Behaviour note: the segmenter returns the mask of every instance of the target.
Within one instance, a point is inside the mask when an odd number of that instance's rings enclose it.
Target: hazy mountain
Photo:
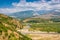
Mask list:
[[[13,13],[10,14],[8,15],[14,17],[19,18],[28,18],[33,16],[34,11],[30,10],[26,11],[24,11]]]
[[[26,11],[24,11],[13,13],[9,14],[9,16],[17,18],[27,18],[36,17],[39,18],[37,17],[48,18],[58,16],[60,16],[60,12],[57,12],[53,10],[49,11],[45,10],[36,11],[30,10]]]
[[[58,12],[52,11],[54,12],[50,12],[42,14],[38,16],[34,16],[30,18],[25,19],[23,22],[49,22],[49,21],[60,22],[60,12]],[[42,20],[43,20],[44,21],[42,21]]]
[[[39,11],[27,10],[29,11],[24,11],[13,13],[12,13],[8,15],[13,17],[20,18],[28,18],[38,15],[42,15],[42,14],[50,12],[50,11],[41,10]]]
[[[60,12],[52,11],[45,11],[45,12],[38,16],[34,16],[34,18],[42,18],[47,19],[53,18],[57,17],[55,18],[60,18]],[[39,11],[39,13],[40,13],[40,12]]]

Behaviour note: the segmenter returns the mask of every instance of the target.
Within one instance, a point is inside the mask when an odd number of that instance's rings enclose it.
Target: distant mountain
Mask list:
[[[53,10],[49,11],[45,10],[36,11],[30,10],[26,10],[28,11],[24,11],[13,13],[9,14],[9,16],[17,18],[28,18],[35,17],[39,18],[37,17],[44,18],[49,18],[53,17],[60,16],[60,12],[57,12]]]
[[[38,11],[28,10],[27,11],[23,11],[14,13],[9,14],[9,16],[15,17],[18,18],[30,18],[31,17],[40,15],[46,13],[50,12],[51,11],[46,11],[42,10]]]
[[[60,12],[53,11],[49,11],[49,12],[44,13],[38,16],[34,16],[33,18],[42,18],[46,19],[55,18],[60,18]]]
[[[28,18],[33,16],[34,11],[30,10],[26,11],[24,11],[13,13],[10,14],[8,15],[14,17],[19,18]]]
[[[2,14],[0,14],[0,40],[32,40],[30,39],[24,35],[23,36],[20,32],[16,31],[21,29],[22,27],[23,29],[21,22],[16,19],[12,18]]]
[[[51,17],[60,17],[60,12],[57,12],[53,11],[48,13],[42,14],[48,17],[50,16]]]
[[[52,11],[54,12],[45,13],[38,16],[34,16],[30,18],[28,18],[22,21],[25,22],[50,22],[48,21],[60,22],[60,12],[58,12]]]
[[[43,14],[52,12],[54,10],[47,11],[49,10],[40,10],[36,12],[39,13],[37,14],[43,15]]]
[[[13,13],[9,14],[9,16],[19,18],[30,18],[30,17],[42,15],[42,14],[52,12],[50,11],[41,10],[39,11],[27,10],[28,11],[24,11]]]

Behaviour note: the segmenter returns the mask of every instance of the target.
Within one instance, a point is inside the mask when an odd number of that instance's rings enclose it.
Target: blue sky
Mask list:
[[[55,2],[54,0],[53,2],[50,0],[44,0],[46,1],[42,0],[41,1],[39,0],[25,0],[28,2],[24,2],[24,3],[19,0],[0,0],[0,13],[11,13],[23,11],[29,10],[38,11],[43,10],[48,11],[56,9],[54,10],[60,12],[60,1]],[[50,5],[53,4],[55,5]],[[58,3],[58,4],[57,5],[57,3]]]
[[[17,3],[21,0],[0,0],[0,8],[11,7],[12,7],[12,3],[15,2]],[[25,1],[30,2],[38,1],[40,0],[27,0]],[[45,1],[50,1],[48,0],[47,0]]]
[[[18,3],[20,0],[0,0],[0,7],[11,7],[13,2],[15,2]],[[29,2],[29,1],[32,1],[33,2],[34,0],[27,0]],[[36,1],[36,0],[35,0]]]
[[[19,2],[19,0],[0,0],[0,7],[11,7],[13,5],[10,5],[14,2]]]

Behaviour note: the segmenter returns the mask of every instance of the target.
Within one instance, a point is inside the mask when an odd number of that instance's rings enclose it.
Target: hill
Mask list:
[[[19,32],[16,30],[20,30],[22,27],[23,29],[23,27],[20,21],[15,19],[2,14],[0,14],[0,40],[31,40],[31,39],[24,35],[23,35]]]

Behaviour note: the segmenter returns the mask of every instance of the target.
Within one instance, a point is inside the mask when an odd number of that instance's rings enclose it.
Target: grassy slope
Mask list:
[[[21,22],[17,20],[7,16],[2,14],[0,14],[0,40],[31,40],[31,39],[25,36],[18,32],[17,31],[17,30],[22,28],[22,26]]]

